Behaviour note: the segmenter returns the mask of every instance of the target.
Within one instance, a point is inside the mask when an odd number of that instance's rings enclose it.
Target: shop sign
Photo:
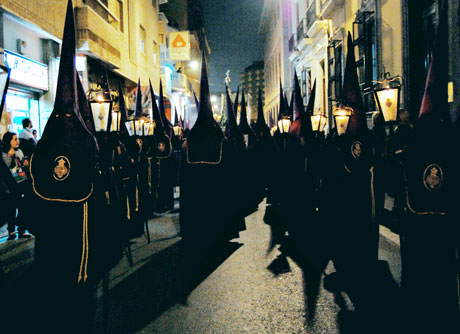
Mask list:
[[[5,50],[4,53],[4,61],[7,66],[11,69],[10,78],[11,82],[18,83],[27,86],[47,91],[49,89],[48,84],[48,66],[46,65],[27,58],[21,55]]]
[[[190,60],[190,36],[189,31],[181,31],[179,32],[170,32],[169,38],[170,44],[169,46],[170,50],[170,60]]]

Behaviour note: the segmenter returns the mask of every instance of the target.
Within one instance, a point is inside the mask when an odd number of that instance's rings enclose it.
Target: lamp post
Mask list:
[[[374,81],[375,85],[373,88],[373,94],[377,108],[379,113],[381,113],[384,119],[386,124],[389,125],[390,133],[394,132],[393,131],[393,125],[396,123],[400,104],[400,91],[402,83],[402,77],[398,75],[391,78],[390,72],[384,72],[384,80],[380,81]],[[383,85],[383,88],[377,88],[377,85]]]
[[[348,128],[350,118],[353,112],[352,108],[341,105],[339,107],[335,107],[333,111],[333,115],[335,124],[337,130],[337,134],[340,136],[346,133],[346,132]]]

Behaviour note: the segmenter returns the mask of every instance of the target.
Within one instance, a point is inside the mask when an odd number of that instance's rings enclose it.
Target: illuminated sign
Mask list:
[[[47,91],[49,89],[48,84],[48,66],[46,65],[27,58],[21,55],[13,53],[9,51],[5,50],[4,53],[4,62],[11,70],[10,78],[11,82],[18,83],[27,86]]]
[[[170,32],[169,36],[170,46],[169,44],[170,54],[170,60],[190,60],[190,36],[189,31],[181,31],[179,32]]]

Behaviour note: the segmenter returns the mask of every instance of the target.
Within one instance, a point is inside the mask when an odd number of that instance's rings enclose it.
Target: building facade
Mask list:
[[[249,122],[251,123],[257,121],[257,112],[258,100],[259,88],[261,91],[263,104],[265,99],[264,68],[264,61],[255,61],[252,65],[245,68],[244,72],[240,74],[240,87],[244,89],[245,94],[249,94],[247,100],[249,110],[248,113]]]
[[[261,26],[265,23],[265,32],[277,31],[278,41],[281,35],[278,21],[290,19],[287,25],[288,45],[285,55],[288,64],[275,79],[288,83],[296,72],[300,80],[305,105],[308,100],[314,81],[317,87],[315,105],[315,112],[328,115],[328,128],[332,127],[332,109],[340,103],[345,62],[345,57],[348,51],[346,43],[348,31],[352,34],[359,79],[365,104],[369,111],[368,120],[370,124],[372,112],[376,110],[371,88],[378,81],[383,80],[385,74],[402,77],[401,100],[400,108],[408,109],[412,122],[417,118],[424,89],[441,1],[437,0],[410,1],[392,0],[286,0],[282,1],[268,0],[264,3],[267,9],[280,5],[291,10],[283,19],[267,21],[265,9],[261,19]],[[459,33],[460,27],[458,19],[459,7],[458,2],[448,0],[449,12],[449,44],[451,49],[449,54],[450,76],[449,92],[452,116],[456,120],[456,111],[459,107],[460,68],[459,63]],[[266,41],[265,59],[271,59],[273,52],[274,37],[268,33]],[[266,108],[275,96],[268,93]],[[289,94],[289,85],[285,85],[286,90]],[[288,72],[291,78],[285,77]],[[269,85],[273,90],[273,82]]]
[[[276,120],[279,110],[279,88],[280,82],[287,91],[292,90],[292,77],[290,72],[290,68],[288,50],[288,45],[291,32],[290,28],[292,11],[291,6],[292,4],[290,0],[264,0],[264,4],[259,29],[259,33],[264,35],[265,40],[264,55],[264,62],[265,94],[264,115],[267,122],[271,116]]]
[[[77,50],[76,65],[86,91],[100,84],[103,71],[107,69],[111,89],[117,89],[119,82],[124,88],[124,93],[128,98],[127,105],[133,109],[134,96],[133,92],[139,79],[145,92],[150,79],[157,94],[162,73],[160,51],[161,46],[168,43],[168,29],[164,14],[160,12],[159,4],[168,1],[148,0],[73,0],[77,34]],[[17,132],[22,129],[21,120],[26,117],[30,117],[40,136],[53,108],[59,62],[60,48],[64,24],[67,1],[57,0],[30,1],[26,0],[0,0],[0,49],[3,61],[12,69],[10,87],[7,94],[4,114],[0,126],[0,134],[8,130]],[[170,73],[168,83],[180,91],[187,83],[183,71],[182,75]],[[192,56],[189,62],[200,59],[200,44],[191,38]],[[172,89],[166,91],[167,105],[171,106]],[[205,37],[205,30],[202,26],[198,34]],[[199,77],[199,69],[195,69],[194,81]],[[185,0],[180,1],[187,9],[190,4]],[[181,64],[182,68],[186,68],[188,64]],[[195,14],[200,10],[194,7]],[[180,28],[186,30],[187,26]]]

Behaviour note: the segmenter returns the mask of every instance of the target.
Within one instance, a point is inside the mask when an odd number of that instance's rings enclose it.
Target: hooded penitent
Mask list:
[[[443,1],[441,8],[438,27],[434,43],[432,58],[426,80],[425,90],[418,119],[415,125],[413,137],[402,154],[406,190],[403,196],[409,214],[405,223],[404,251],[402,260],[404,269],[403,284],[408,296],[408,304],[413,315],[409,320],[426,319],[423,323],[410,322],[416,324],[414,330],[420,332],[458,332],[459,307],[458,302],[458,288],[455,249],[459,241],[453,236],[458,236],[458,151],[452,151],[452,145],[458,137],[454,136],[447,102],[448,66],[448,30],[447,1]],[[424,297],[420,296],[421,289],[425,290]]]
[[[245,139],[246,145],[249,148],[253,148],[257,139],[256,140],[256,136],[254,132],[249,125],[247,117],[247,107],[245,99],[244,89],[242,89],[241,111],[240,114],[240,121],[238,126],[243,135]]]
[[[358,132],[367,130],[366,111],[364,106],[359,83],[358,77],[352,37],[350,32],[348,32],[347,43],[347,52],[342,94],[342,102],[344,106],[350,107],[353,109],[353,113],[350,119],[347,132],[353,134]]]
[[[295,114],[295,119],[292,124],[289,130],[290,133],[299,139],[302,138],[305,140],[312,137],[312,128],[310,114],[312,113],[315,100],[316,88],[316,80],[313,86],[312,93],[311,93],[307,110],[306,112],[303,105],[303,98],[301,94],[300,85],[298,79],[297,74],[295,74],[294,83],[294,87],[293,96],[291,104],[293,105],[293,110]]]
[[[166,131],[169,137],[170,136],[171,138],[171,134],[173,126],[169,120],[166,115],[166,111],[164,103],[164,98],[162,81],[160,79],[159,103],[159,109],[161,118]]]
[[[32,200],[28,207],[31,211],[39,213],[34,229],[35,238],[35,264],[37,275],[34,280],[36,296],[30,300],[37,305],[31,307],[38,313],[33,330],[53,332],[61,331],[65,324],[75,324],[74,330],[78,332],[86,332],[90,325],[87,320],[92,306],[90,302],[90,284],[82,284],[89,281],[96,282],[100,277],[94,273],[100,271],[98,244],[101,240],[94,233],[98,223],[94,218],[95,202],[93,196],[98,157],[98,146],[95,138],[85,124],[81,114],[84,109],[89,107],[86,100],[79,92],[79,79],[75,65],[75,28],[72,1],[68,1],[54,109],[46,125],[42,138],[38,144],[30,162],[30,171],[33,189]]]
[[[259,87],[258,98],[257,120],[253,127],[254,131],[255,132],[258,139],[259,140],[264,140],[267,138],[271,138],[269,125],[268,127],[266,123],[264,117],[263,106],[262,93],[260,88]]]
[[[234,109],[228,89],[227,85],[226,88],[226,119],[225,132],[227,140],[237,146],[240,146],[244,148],[244,139],[243,134],[237,124],[237,121],[234,113]]]
[[[82,109],[89,110],[86,99],[81,99],[81,94],[78,94],[78,77],[74,62],[75,52],[75,30],[73,12],[71,1],[69,1],[69,7],[67,11],[59,71],[55,103],[53,111],[47,123],[42,137],[37,147],[30,167],[34,191],[37,196],[48,201],[65,202],[84,202],[93,193],[93,182],[92,177],[95,171],[98,147],[95,139],[86,126],[81,114]]]
[[[200,91],[200,100],[198,116],[196,121],[187,138],[187,151],[186,153],[187,163],[192,164],[218,164],[221,162],[222,154],[222,148],[224,136],[219,126],[213,116],[210,101],[209,85],[207,75],[206,63],[203,55]]]

